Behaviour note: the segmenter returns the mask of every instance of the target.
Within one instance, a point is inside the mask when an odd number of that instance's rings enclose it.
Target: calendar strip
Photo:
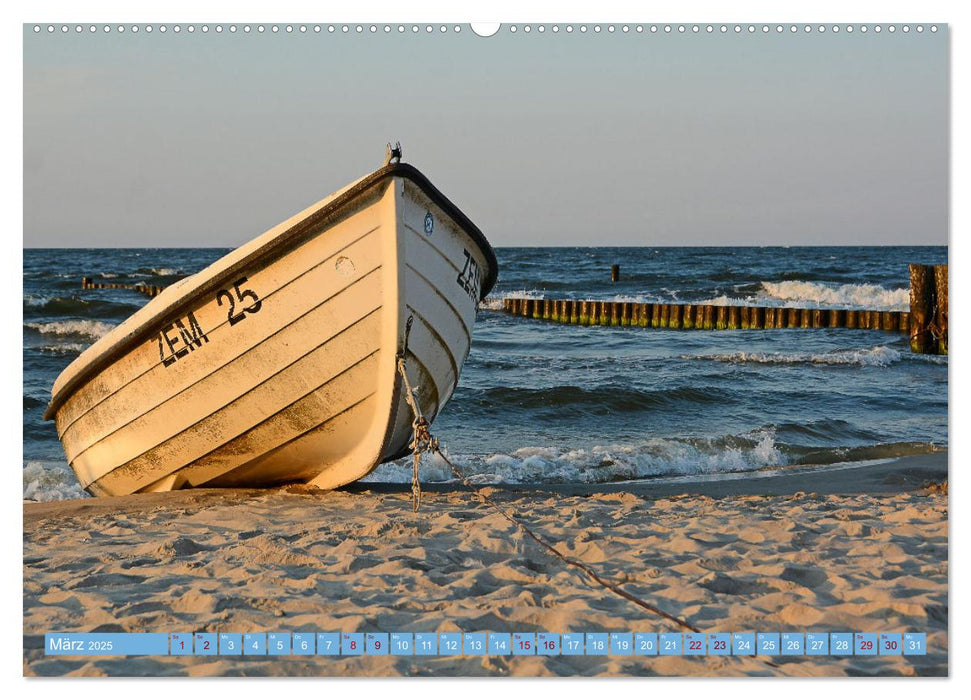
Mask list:
[[[52,656],[309,656],[644,656],[920,656],[927,654],[926,633],[805,632],[667,633],[629,632],[575,632],[559,633],[531,632],[378,632],[140,633],[49,633],[45,635],[45,655]]]

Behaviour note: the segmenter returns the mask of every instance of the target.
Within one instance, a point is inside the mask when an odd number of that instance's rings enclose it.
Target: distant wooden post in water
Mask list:
[[[611,266],[611,282],[614,283],[618,282],[620,278],[620,266],[616,264]]]
[[[162,292],[164,287],[140,284],[133,285],[127,284],[94,282],[90,277],[82,277],[81,286],[82,290],[97,289],[120,289],[136,291],[149,297],[153,298]]]
[[[911,351],[924,354],[947,353],[947,265],[934,266],[913,264],[909,266],[910,274],[910,302],[909,333]]]
[[[938,331],[938,353],[948,355],[948,265],[935,265],[934,269],[936,306],[935,325]]]

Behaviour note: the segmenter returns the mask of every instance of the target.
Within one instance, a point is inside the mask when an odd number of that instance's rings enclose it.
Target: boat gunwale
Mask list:
[[[385,166],[364,177],[339,195],[266,243],[234,263],[218,274],[204,281],[189,294],[180,297],[161,309],[126,336],[107,348],[81,368],[53,395],[43,416],[43,420],[53,420],[62,405],[93,376],[140,344],[163,327],[166,319],[192,306],[199,298],[211,293],[244,268],[264,257],[285,253],[287,246],[297,246],[313,228],[389,178],[402,177],[411,180],[439,207],[455,221],[480,249],[487,262],[488,268],[480,293],[480,300],[485,298],[495,284],[498,272],[498,264],[493,248],[479,228],[414,166],[404,163],[394,163]]]

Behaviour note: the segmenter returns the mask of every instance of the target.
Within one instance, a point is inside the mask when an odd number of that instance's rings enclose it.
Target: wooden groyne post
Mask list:
[[[913,352],[925,354],[948,354],[948,265],[931,265],[911,264],[909,268],[910,274],[910,345]]]
[[[939,330],[938,343],[938,354],[948,355],[948,265],[936,265],[934,269],[935,277],[935,293],[936,307],[935,324]]]
[[[162,292],[164,288],[159,286],[136,284],[136,285],[112,283],[94,282],[90,277],[83,277],[81,284],[82,290],[95,289],[119,289],[132,290],[153,298]]]

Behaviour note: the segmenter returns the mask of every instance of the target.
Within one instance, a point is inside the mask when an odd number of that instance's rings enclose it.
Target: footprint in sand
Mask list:
[[[808,588],[813,589],[828,581],[828,575],[823,571],[814,567],[804,567],[792,565],[787,565],[782,572],[779,577],[784,580],[793,582]]]
[[[155,553],[162,557],[169,557],[174,556],[178,557],[191,556],[200,552],[209,551],[213,548],[200,544],[187,537],[180,536],[169,542],[165,543],[158,548]]]
[[[713,573],[699,581],[699,585],[714,593],[720,594],[739,595],[748,595],[765,592],[769,589],[766,585],[757,581],[747,581],[733,578],[723,573]]]
[[[139,584],[145,581],[147,577],[127,574],[95,574],[87,577],[72,586],[73,589],[95,588],[94,587],[105,589],[113,587]]]

